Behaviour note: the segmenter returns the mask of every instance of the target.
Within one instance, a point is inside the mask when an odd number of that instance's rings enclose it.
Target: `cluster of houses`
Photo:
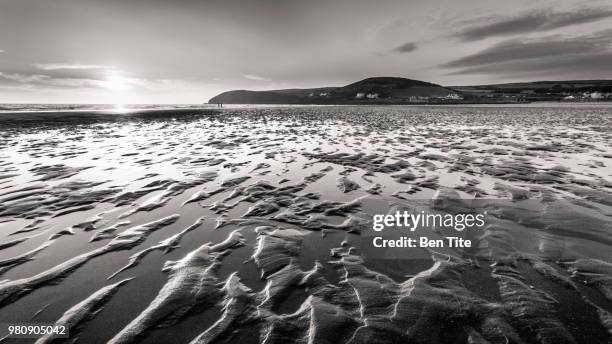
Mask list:
[[[361,93],[356,93],[356,94],[355,98],[358,99],[378,99],[379,97],[378,93],[363,93],[359,92]]]
[[[597,100],[612,99],[612,93],[592,92],[583,92],[585,93],[577,94],[570,94],[563,97],[562,99],[566,101],[580,101]]]
[[[326,97],[328,96],[328,92],[322,92],[317,95],[315,93],[311,92],[310,94],[309,92],[309,97],[316,97],[314,96],[322,97]]]
[[[411,96],[406,99],[410,102],[426,102],[433,99],[442,100],[463,100],[464,98],[460,95],[456,93],[449,93],[448,95],[441,97],[416,96]],[[355,95],[355,99],[378,99],[380,94],[376,93],[364,93],[360,92]]]
[[[374,92],[356,92],[353,99],[367,101],[393,102],[424,103],[454,103],[463,102],[466,98],[470,101],[507,102],[553,101],[581,102],[596,101],[612,101],[612,92],[591,91],[577,90],[558,92],[538,92],[532,89],[525,90],[517,89],[502,90],[470,88],[459,89],[457,93],[451,92],[445,95],[427,96],[414,96],[400,95],[390,96]],[[331,97],[334,95],[326,91],[310,92],[308,97],[325,98]]]
[[[456,93],[450,93],[445,96],[436,97],[422,96],[410,96],[407,98],[401,100],[406,100],[410,102],[418,103],[427,102],[431,100],[441,100],[456,101],[465,99],[460,94]],[[375,93],[357,92],[354,98],[356,99],[373,100],[380,99],[379,93]],[[312,97],[320,97],[324,98],[329,96],[329,92],[324,92],[316,93],[312,92],[307,96]]]

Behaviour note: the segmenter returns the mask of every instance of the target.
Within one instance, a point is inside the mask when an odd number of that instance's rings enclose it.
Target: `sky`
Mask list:
[[[540,80],[612,79],[612,2],[608,0],[577,1],[573,0],[429,0],[425,1],[387,0],[112,0],[0,0],[0,103],[202,103],[221,92],[234,89],[262,90],[266,89],[340,86],[373,76],[398,76],[452,86]]]

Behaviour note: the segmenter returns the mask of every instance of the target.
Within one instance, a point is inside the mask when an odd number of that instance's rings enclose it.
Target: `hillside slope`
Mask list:
[[[424,99],[434,97],[444,97],[457,92],[451,89],[432,83],[416,80],[394,77],[375,77],[366,79],[341,87],[327,87],[319,88],[258,91],[236,90],[222,93],[210,99],[208,103],[243,104],[338,104],[372,102],[407,102],[411,99]]]

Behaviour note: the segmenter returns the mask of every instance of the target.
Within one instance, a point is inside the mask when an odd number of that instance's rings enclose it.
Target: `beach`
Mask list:
[[[70,337],[84,343],[289,343],[466,343],[612,343],[612,105],[527,104],[512,106],[274,106],[129,110],[21,111],[0,113],[0,323],[63,323],[70,329]],[[415,247],[408,259],[370,259],[361,248],[365,232],[372,230],[373,216],[401,209],[430,209],[434,200],[441,211],[452,212],[474,200],[489,214],[485,227],[466,233],[471,245]],[[31,341],[52,342],[51,336]],[[7,337],[7,343],[24,341]]]

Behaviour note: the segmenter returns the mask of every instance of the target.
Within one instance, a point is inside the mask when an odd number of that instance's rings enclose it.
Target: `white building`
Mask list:
[[[365,96],[369,99],[377,99],[378,97],[378,93],[369,93]]]
[[[454,93],[450,93],[444,98],[448,99],[457,100],[463,100],[463,97],[458,94]]]
[[[365,93],[357,93],[355,97],[357,99],[361,99],[365,97]]]

